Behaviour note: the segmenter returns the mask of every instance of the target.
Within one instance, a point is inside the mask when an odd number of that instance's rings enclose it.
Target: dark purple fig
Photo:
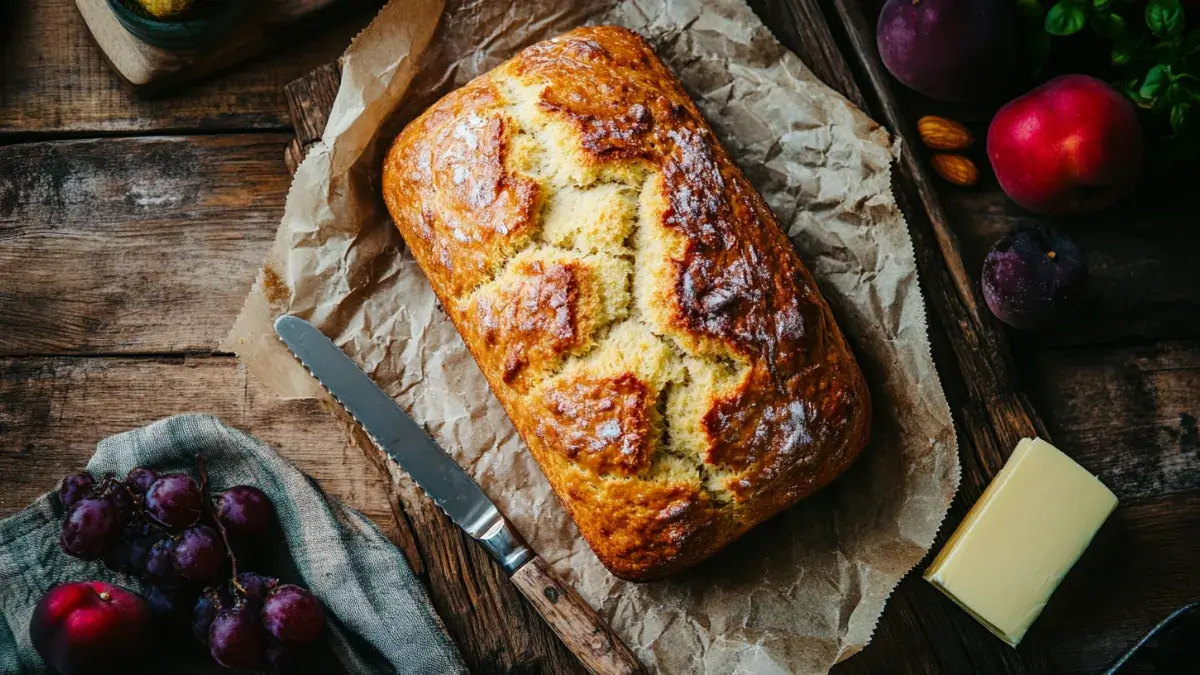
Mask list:
[[[1010,0],[888,0],[881,12],[877,26],[877,45],[884,64],[891,73],[906,86],[934,99],[951,102],[978,101],[996,93],[1008,80],[1016,63],[1019,38]]]
[[[982,287],[984,298],[994,315],[1008,325],[1025,330],[1035,330],[1047,327],[1068,317],[1086,292],[1088,273],[1086,257],[1077,245],[1060,232],[1047,228],[1021,230],[1006,236],[996,243],[985,259],[982,275]]]

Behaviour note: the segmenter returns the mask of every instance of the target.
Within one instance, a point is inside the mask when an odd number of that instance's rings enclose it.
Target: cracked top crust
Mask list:
[[[622,27],[584,27],[532,47],[444,98],[407,126],[388,152],[383,171],[384,200],[402,234],[502,404],[588,543],[611,572],[630,581],[662,578],[704,559],[760,522],[830,482],[851,463],[867,442],[871,405],[864,379],[824,299],[770,210],[732,161],[682,87],[639,35]]]

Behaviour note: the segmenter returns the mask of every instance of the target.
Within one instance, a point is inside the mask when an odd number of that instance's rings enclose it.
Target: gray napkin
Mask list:
[[[467,672],[423,588],[400,553],[365,516],[324,495],[313,482],[260,441],[205,415],[180,415],[102,440],[86,469],[97,477],[109,471],[123,477],[134,466],[146,466],[162,473],[183,472],[199,479],[193,458],[197,452],[205,455],[212,492],[239,484],[256,485],[272,499],[282,532],[273,546],[268,542],[259,548],[274,552],[253,571],[277,575],[308,587],[325,605],[328,615],[326,642],[348,673],[434,674]],[[80,561],[64,554],[58,546],[62,508],[56,494],[48,492],[24,510],[0,522],[0,674],[46,673],[47,669],[32,647],[28,632],[29,619],[40,596],[55,584],[84,580],[102,580],[140,591],[145,588],[136,578],[108,571],[101,563]]]

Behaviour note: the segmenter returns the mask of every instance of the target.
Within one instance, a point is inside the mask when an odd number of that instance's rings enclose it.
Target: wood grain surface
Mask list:
[[[539,554],[512,574],[511,581],[563,643],[580,661],[589,673],[597,675],[638,675],[646,672],[629,649],[615,633],[571,586],[565,583],[546,561]]]
[[[290,126],[282,85],[339,56],[353,36],[368,23],[376,9],[356,5],[315,36],[232,71],[217,80],[209,80],[163,98],[135,93],[111,70],[78,13],[73,0],[0,2],[0,133],[64,133],[82,135],[183,130],[211,132],[256,129],[284,129]]]
[[[401,544],[411,564],[425,582],[434,605],[472,673],[585,673],[583,667],[523,597],[502,569],[406,476],[397,473],[395,482],[387,481],[389,496],[403,525],[402,530],[411,534],[411,541]],[[356,448],[371,448],[371,442],[362,429],[340,407],[330,410],[340,421],[347,433],[354,436]],[[365,452],[368,458],[384,476],[391,473],[379,452]]]
[[[977,271],[960,256],[954,273],[944,262],[944,254],[933,233],[915,229],[924,280],[931,276],[939,283],[930,301],[936,317],[955,328],[939,334],[939,363],[944,376],[959,394],[950,396],[957,416],[966,432],[964,440],[965,492],[957,501],[950,520],[959,520],[1016,443],[1006,439],[1047,431],[1022,393],[1020,378],[1012,367],[1004,333],[988,314],[976,314],[982,306],[973,296],[970,308],[962,301],[961,292],[976,293],[972,280]],[[902,584],[887,615],[880,630],[895,624],[917,626],[928,636],[959,635],[965,651],[958,657],[947,654],[940,645],[932,644],[921,650],[928,659],[921,672],[966,672],[959,669],[968,662],[978,672],[1043,672],[1052,667],[1048,652],[1032,640],[1017,653],[998,642],[954,607],[945,605],[915,574]],[[828,45],[830,32],[813,3],[783,2],[756,5],[756,9],[777,26],[792,27],[779,33],[800,45]],[[314,124],[299,124],[298,138],[291,144],[289,157],[303,158],[296,148],[313,142],[312,129],[323,128],[322,92],[334,91],[335,71],[327,69],[289,85],[289,100],[298,119],[307,119],[315,108]],[[798,50],[825,81],[839,83],[847,97],[868,105],[839,52],[828,48],[813,54],[812,47]],[[894,665],[889,651],[871,651],[842,665],[839,671],[876,672]],[[924,213],[914,205],[923,198],[900,176],[900,199],[907,199],[906,212],[921,218]],[[936,187],[922,175],[925,200],[937,200],[943,229],[949,227]],[[1000,234],[968,230],[975,241],[990,236],[983,250]],[[920,166],[915,156],[909,156],[908,181],[913,181]],[[1069,390],[1057,390],[1053,377],[1045,383],[1045,391],[1069,395]],[[944,527],[937,545],[943,544],[951,529]],[[1157,606],[1143,617],[1152,624]],[[1098,276],[1107,276],[1107,269],[1099,269]],[[918,220],[932,230],[933,223]],[[947,349],[956,342],[960,349]],[[953,246],[960,247],[955,234]],[[1063,445],[1070,452],[1074,444]]]
[[[285,148],[284,161],[289,173],[294,173],[312,145],[321,139],[335,100],[340,79],[340,69],[337,63],[328,63],[289,83],[285,88],[290,116],[295,126],[294,136]]]
[[[762,6],[770,25],[801,21],[791,32],[802,40],[795,44],[786,33],[783,38],[821,78],[902,137],[902,160],[893,178],[897,199],[909,222],[931,325],[935,359],[956,421],[963,479],[947,521],[958,523],[998,470],[1021,437],[1047,433],[1015,378],[1004,334],[983,311],[961,255],[956,238],[930,180],[911,154],[906,124],[893,100],[868,99],[858,84],[836,41],[820,36],[832,30],[818,31],[815,39],[802,39],[825,21],[816,0],[783,0]],[[896,623],[920,627],[925,635],[958,637],[956,641],[970,646],[976,672],[1042,673],[1049,665],[1045,653],[1028,646],[1018,653],[987,635],[955,608],[946,609],[933,600],[919,574],[920,566],[899,585],[881,624]],[[848,53],[868,49],[865,43],[874,32],[863,32],[866,21],[857,5],[837,0],[829,13],[840,20],[843,44],[850,43]],[[864,653],[839,665],[835,672],[878,672],[895,664],[887,651],[867,649]],[[932,643],[912,655],[926,672],[963,672],[953,659],[936,652]],[[953,529],[942,527],[933,549],[938,550]],[[879,79],[879,72],[867,72],[863,80]]]
[[[299,41],[333,11],[329,6],[336,0],[260,0],[254,3],[232,29],[199,48],[183,50],[168,50],[145,42],[125,29],[107,0],[76,0],[76,7],[111,67],[123,80],[142,91],[150,90],[161,91],[177,87],[271,50],[286,40]]]
[[[0,324],[0,355],[91,353],[159,353],[212,351],[231,325],[275,234],[290,178],[278,156],[288,137],[280,133],[69,140],[0,146],[0,219],[4,224],[0,254]]]
[[[314,402],[275,400],[229,356],[212,353],[236,312],[273,234],[288,184],[280,154],[292,135],[283,84],[321,64],[330,63],[368,17],[348,17],[312,41],[163,99],[136,97],[107,69],[68,0],[6,4],[0,11],[0,388],[0,517],[12,513],[82,464],[98,439],[172,413],[209,411],[271,443],[329,490],[371,516],[408,555],[472,670],[481,673],[580,673],[581,668],[494,564],[409,485],[390,492],[375,465],[343,440],[339,422]],[[1196,172],[1147,181],[1133,198],[1086,222],[1059,221],[1091,256],[1093,293],[1086,313],[1062,329],[1035,336],[979,327],[963,302],[961,279],[973,280],[990,243],[1013,228],[1038,222],[1002,197],[978,147],[972,150],[985,175],[975,190],[928,182],[961,249],[964,276],[950,274],[918,188],[906,172],[898,172],[897,185],[920,255],[935,355],[962,441],[964,487],[948,520],[956,523],[1011,446],[1007,438],[1028,416],[1025,391],[1057,445],[1098,474],[1123,502],[1018,650],[1009,650],[913,573],[896,589],[869,648],[835,668],[836,673],[1096,673],[1170,610],[1200,596],[1200,459],[1200,282],[1191,259],[1200,241],[1189,199]],[[878,0],[752,0],[761,17],[820,77],[884,122],[889,117],[853,49],[852,30],[866,42]],[[939,107],[883,79],[894,95],[890,115],[900,121],[933,111],[963,120],[982,139],[989,111]],[[314,106],[297,116],[296,137],[310,143],[323,125]],[[1010,345],[1014,369],[996,343],[979,331],[992,330]],[[330,91],[326,80],[292,106]],[[911,165],[922,168],[925,156],[916,151]]]
[[[0,517],[14,512],[47,490],[53,489],[60,478],[83,467],[100,439],[175,414],[187,412],[212,413],[231,425],[269,441],[278,451],[311,475],[318,476],[324,489],[391,529],[383,477],[346,442],[336,421],[327,415],[315,400],[281,400],[251,377],[237,360],[226,356],[175,356],[141,357],[37,357],[0,359],[0,481]]]
[[[472,672],[497,673],[523,672],[582,673],[586,670],[487,553],[461,531],[420,489],[404,476],[397,473],[397,482],[387,484],[389,502],[395,506],[397,518],[410,526],[400,530],[412,533],[412,540],[403,546],[410,563],[422,576],[430,590],[433,601]],[[340,69],[331,63],[287,84],[286,93],[295,120],[296,134],[284,151],[284,163],[293,173],[310,145],[320,139],[340,81]],[[335,405],[332,410],[370,462],[385,476],[392,470],[360,427]]]

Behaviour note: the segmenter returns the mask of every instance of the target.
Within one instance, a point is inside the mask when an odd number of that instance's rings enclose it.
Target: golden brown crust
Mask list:
[[[622,579],[645,580],[669,575],[709,556],[753,526],[828,483],[849,465],[867,442],[871,404],[861,373],[815,284],[763,200],[740,173],[679,84],[640,36],[623,28],[584,27],[535,46],[446,97],[408,126],[390,150],[384,168],[384,197],[398,227],[551,485],[602,562]]]
[[[649,467],[655,412],[651,389],[641,380],[628,372],[614,377],[584,377],[550,385],[541,393],[546,414],[538,418],[537,437],[547,448],[596,473],[633,477]]]

